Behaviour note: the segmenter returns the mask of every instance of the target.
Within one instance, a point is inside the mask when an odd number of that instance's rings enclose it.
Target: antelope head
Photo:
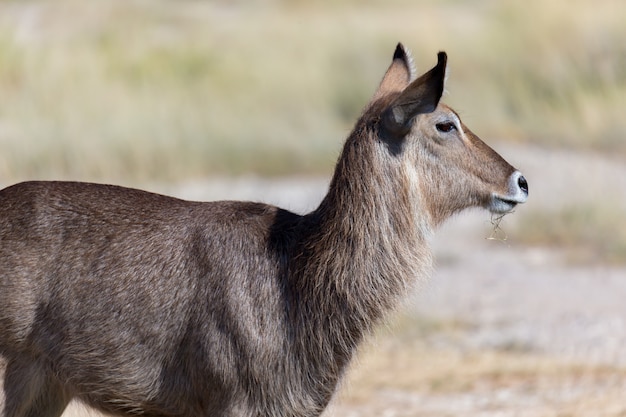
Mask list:
[[[411,185],[417,188],[418,197],[429,214],[433,225],[438,225],[453,214],[466,208],[478,206],[497,214],[506,214],[528,199],[528,184],[522,174],[507,162],[461,122],[458,113],[439,101],[444,90],[447,57],[445,52],[439,52],[437,65],[429,71],[415,79],[412,58],[400,43],[396,49],[392,63],[385,75],[374,97],[373,103],[378,102],[380,113],[378,135],[392,153],[402,160]]]

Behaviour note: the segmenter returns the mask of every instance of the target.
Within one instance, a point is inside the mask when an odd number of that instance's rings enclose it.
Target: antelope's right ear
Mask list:
[[[404,137],[411,127],[414,119],[418,114],[429,113],[434,111],[437,107],[444,90],[444,86],[446,71],[447,56],[445,52],[439,52],[437,65],[414,81],[394,100],[382,114],[382,122],[386,131],[397,137]]]
[[[392,62],[385,74],[381,82],[372,99],[374,101],[386,95],[403,91],[415,77],[415,72],[416,72],[413,60],[409,51],[399,42],[394,53]]]

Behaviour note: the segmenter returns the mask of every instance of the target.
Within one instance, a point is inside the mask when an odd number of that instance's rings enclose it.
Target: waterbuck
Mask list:
[[[439,52],[437,65],[417,79],[409,53],[399,44],[386,74],[343,147],[327,194],[317,209],[303,216],[269,205],[250,202],[191,202],[128,188],[75,182],[25,182],[0,190],[0,352],[6,361],[3,417],[59,417],[73,397],[97,409],[117,415],[216,417],[319,416],[327,405],[359,342],[398,302],[413,282],[427,274],[431,263],[428,242],[433,230],[452,214],[470,206],[481,206],[495,213],[506,213],[527,199],[528,187],[524,177],[462,124],[457,113],[439,102],[444,88],[446,53]]]

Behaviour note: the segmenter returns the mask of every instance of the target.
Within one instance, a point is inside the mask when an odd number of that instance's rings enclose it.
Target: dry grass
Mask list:
[[[396,41],[401,40],[414,50],[420,70],[432,65],[439,48],[449,51],[451,67],[449,102],[459,109],[470,126],[482,136],[600,149],[625,154],[626,122],[620,113],[626,106],[626,25],[626,6],[618,0],[578,1],[447,2],[369,1],[318,2],[286,1],[227,2],[110,0],[1,1],[0,7],[0,176],[4,181],[36,177],[53,177],[138,182],[148,179],[172,180],[216,173],[237,174],[249,171],[272,175],[329,171],[344,136],[381,77]]]
[[[491,415],[506,416],[623,416],[626,410],[622,400],[626,373],[625,369],[571,362],[534,354],[486,351],[464,353],[438,349],[416,348],[403,349],[386,345],[381,352],[379,345],[376,350],[364,352],[360,361],[351,374],[338,401],[340,411],[334,415],[344,415],[345,410],[352,410],[352,416],[374,416],[378,415],[411,416]]]
[[[406,323],[394,328],[395,337],[385,332],[362,351],[352,370],[338,399],[334,415],[368,416],[388,415],[393,416],[427,416],[432,417],[458,415],[521,416],[624,416],[626,412],[622,399],[626,378],[626,368],[579,362],[546,355],[532,350],[505,349],[497,350],[473,350],[461,349],[453,343],[446,348],[429,343],[425,334],[409,339],[403,330]],[[432,324],[425,326],[438,335],[445,334],[453,339],[458,327],[449,323]]]

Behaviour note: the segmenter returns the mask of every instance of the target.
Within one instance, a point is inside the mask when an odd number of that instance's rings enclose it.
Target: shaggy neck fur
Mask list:
[[[421,277],[427,274],[431,264],[431,257],[427,242],[430,232],[429,222],[423,217],[415,184],[400,156],[394,156],[378,136],[376,119],[365,113],[345,145],[327,195],[317,210],[305,217],[310,234],[304,238],[300,258],[296,259],[298,281],[294,291],[300,319],[296,328],[300,337],[295,338],[303,345],[295,348],[306,358],[301,363],[309,364],[309,378],[326,388],[323,401],[329,400],[336,384],[363,336],[391,310],[396,306],[409,287]]]

